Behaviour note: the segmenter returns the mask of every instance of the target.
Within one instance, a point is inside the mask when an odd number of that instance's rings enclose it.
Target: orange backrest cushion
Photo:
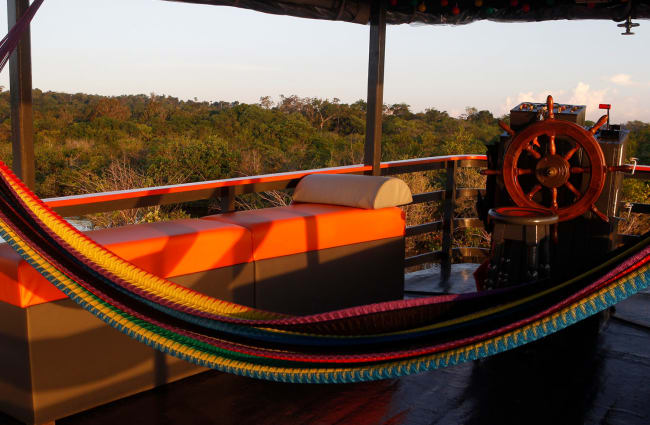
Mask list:
[[[249,229],[253,237],[253,255],[255,260],[259,260],[310,251],[405,235],[405,219],[403,211],[396,207],[371,210],[341,206],[320,204],[302,203],[283,207],[241,211],[204,217],[205,220],[218,221],[235,224]]]
[[[152,273],[162,277],[173,277],[253,261],[252,252],[252,240],[250,232],[243,227],[223,222],[194,219],[142,224],[86,232],[90,237],[119,256]],[[51,284],[7,245],[3,244],[0,248],[0,300],[17,306],[24,307],[67,297]]]

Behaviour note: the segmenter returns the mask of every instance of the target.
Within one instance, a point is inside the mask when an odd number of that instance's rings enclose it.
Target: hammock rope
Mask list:
[[[472,294],[439,296],[420,299],[394,301],[299,317],[260,310],[207,296],[149,273],[115,255],[74,228],[40,200],[0,160],[0,236],[50,282],[83,308],[118,330],[155,349],[201,366],[249,377],[285,382],[316,383],[353,382],[392,378],[453,365],[506,351],[547,336],[603,310],[647,287],[650,274],[650,235],[646,235],[638,244],[613,252],[607,260],[567,281],[526,284],[511,288]],[[20,37],[19,28],[25,29],[43,0],[36,0],[0,45],[0,65]]]
[[[36,13],[42,4],[44,0],[35,0],[11,29],[0,42],[0,72],[4,68],[11,55],[18,45],[22,37],[29,27],[29,25]]]
[[[647,286],[650,264],[650,236],[632,247],[618,252],[599,266],[573,279],[543,288],[527,285],[508,290],[463,296],[447,296],[382,303],[317,315],[269,320],[270,314],[232,303],[232,311],[248,311],[263,319],[233,322],[231,316],[224,315],[221,320],[188,313],[219,301],[201,295],[202,305],[185,304],[189,309],[176,316],[156,308],[140,294],[128,292],[112,269],[88,264],[91,260],[73,246],[96,250],[94,258],[113,256],[100,245],[79,243],[89,239],[55,214],[21,183],[4,164],[0,164],[0,233],[20,255],[70,298],[115,328],[158,350],[204,366],[245,376],[291,382],[350,382],[394,377],[456,364],[504,351],[541,338],[605,309]],[[360,334],[338,333],[319,324],[332,322],[336,317],[339,329],[354,330]],[[148,278],[161,279],[140,270],[127,276],[146,284]],[[190,290],[167,281],[167,292],[177,289],[183,294]],[[390,322],[401,314],[414,312],[407,321]],[[155,294],[159,286],[143,287],[143,294]],[[362,339],[370,345],[369,350],[358,347]],[[305,347],[315,345],[321,353]],[[385,323],[393,332],[382,331]],[[494,328],[505,317],[508,322]],[[300,331],[290,330],[293,323]],[[464,335],[459,339],[448,335]]]

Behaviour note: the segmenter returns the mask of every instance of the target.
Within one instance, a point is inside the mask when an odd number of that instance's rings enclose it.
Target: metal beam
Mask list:
[[[28,187],[33,190],[35,186],[35,168],[33,138],[32,87],[30,27],[28,27],[19,43],[17,48],[10,58],[9,65],[10,75],[11,113],[12,133],[13,169],[16,175],[21,178]],[[7,0],[8,26],[10,30],[29,7],[29,0]]]
[[[366,133],[364,155],[364,164],[372,166],[371,175],[380,175],[382,124],[385,47],[386,25],[386,0],[372,1],[370,23],[369,61],[366,125]]]
[[[442,237],[441,282],[447,282],[450,278],[453,259],[453,243],[454,221],[454,212],[456,204],[457,193],[456,180],[457,161],[451,161],[447,163],[447,173],[445,199],[443,210],[443,216],[442,227],[443,233]]]

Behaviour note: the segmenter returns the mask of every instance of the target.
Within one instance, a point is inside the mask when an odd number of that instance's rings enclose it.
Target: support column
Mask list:
[[[454,221],[454,211],[456,204],[457,191],[456,184],[457,161],[454,160],[446,162],[446,179],[445,194],[443,208],[442,234],[441,282],[444,283],[448,282],[451,275],[451,269],[453,261],[453,243]]]
[[[12,134],[13,170],[17,176],[21,178],[32,191],[35,187],[35,168],[33,138],[32,87],[30,30],[27,28],[15,52],[11,55],[9,63],[10,77],[11,111]],[[13,27],[18,20],[25,12],[29,6],[29,0],[7,0],[8,22],[9,30]]]
[[[386,5],[385,0],[380,0],[371,2],[369,58],[368,85],[366,124],[366,132],[364,156],[364,164],[373,166],[370,175],[381,175],[380,163],[381,158],[382,119],[383,105],[384,69],[386,24]]]

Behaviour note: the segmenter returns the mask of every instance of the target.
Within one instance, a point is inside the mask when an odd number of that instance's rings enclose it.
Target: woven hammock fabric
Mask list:
[[[77,230],[46,206],[0,160],[0,235],[30,264],[54,285],[82,307],[120,331],[158,350],[202,366],[249,377],[288,382],[321,383],[352,382],[391,378],[457,364],[505,351],[544,337],[599,312],[647,287],[650,274],[650,236],[646,236],[634,246],[614,252],[608,260],[568,281],[528,284],[508,289],[464,295],[453,295],[381,303],[314,315],[297,317],[259,310],[206,296],[151,274],[118,257]],[[0,44],[0,70],[6,61],[43,0],[36,0]]]
[[[597,267],[562,283],[530,284],[504,290],[457,296],[443,296],[376,304],[309,316],[295,317],[263,311],[208,297],[143,271],[95,243],[53,212],[22,184],[4,164],[0,164],[0,234],[27,261],[74,301],[113,327],[154,348],[202,366],[250,377],[289,382],[350,382],[389,378],[452,365],[498,353],[544,337],[603,310],[647,286],[650,269],[650,237],[646,237],[633,247],[618,251]]]
[[[0,71],[4,68],[14,50],[15,50],[23,35],[28,28],[31,21],[42,4],[44,0],[34,0],[34,2],[28,7],[26,11],[16,23],[2,40],[0,40]]]

